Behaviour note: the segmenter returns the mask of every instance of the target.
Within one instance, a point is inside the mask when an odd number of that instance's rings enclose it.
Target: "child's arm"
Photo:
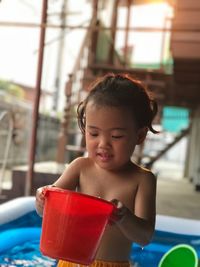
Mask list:
[[[46,187],[50,187],[53,186],[65,189],[74,190],[75,190],[78,185],[79,181],[81,166],[83,163],[84,159],[82,158],[77,158],[69,164],[63,173],[53,185],[48,185],[37,189],[36,194],[36,210],[39,215],[42,216],[43,212],[44,204],[45,200],[44,191]]]
[[[117,216],[119,215],[119,219],[116,223],[125,236],[132,241],[137,243],[143,246],[148,244],[151,240],[152,236],[154,232],[155,224],[156,188],[156,179],[154,175],[150,172],[142,178],[140,183],[138,187],[137,193],[135,199],[135,211],[134,213],[127,208],[119,201],[114,200],[114,204],[118,207]]]

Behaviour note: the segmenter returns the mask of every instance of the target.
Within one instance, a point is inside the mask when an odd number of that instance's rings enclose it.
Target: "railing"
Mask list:
[[[183,138],[188,135],[190,130],[190,126],[187,128],[182,130],[173,137],[172,136],[172,140],[169,143],[163,140],[161,145],[160,146],[161,149],[158,148],[157,150],[155,149],[153,150],[152,148],[151,153],[153,155],[143,155],[143,163],[146,167],[151,168],[154,163],[158,160],[164,155],[173,147]],[[158,145],[157,143],[157,146],[155,145],[153,145],[154,148],[157,147]],[[151,142],[150,139],[149,142]],[[148,143],[148,140],[147,141]]]
[[[77,105],[83,98],[82,92],[84,92],[82,84],[83,84],[84,70],[88,67],[89,55],[90,39],[92,31],[92,27],[93,21],[91,21],[82,43],[80,50],[71,73],[69,74],[69,78],[66,83],[65,92],[66,97],[66,101],[63,118],[60,131],[57,150],[57,159],[56,159],[58,163],[62,163],[66,162],[65,155],[65,151],[74,152],[82,152],[83,148],[79,145],[81,142],[81,134],[78,130],[77,124],[73,124],[73,110]],[[68,155],[67,161],[69,161],[70,156]]]

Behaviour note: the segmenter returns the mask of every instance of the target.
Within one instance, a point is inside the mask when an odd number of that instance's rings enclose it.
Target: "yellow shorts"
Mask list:
[[[118,262],[110,261],[95,260],[92,264],[88,265],[91,267],[129,267],[131,266],[129,262],[127,261]],[[85,267],[85,265],[83,265],[79,264],[66,261],[63,261],[61,259],[58,263],[57,267]]]

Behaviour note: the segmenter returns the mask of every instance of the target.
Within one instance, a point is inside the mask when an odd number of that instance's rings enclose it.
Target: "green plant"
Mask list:
[[[7,92],[7,93],[12,95],[18,98],[23,99],[24,97],[24,92],[22,88],[20,86],[16,85],[15,84],[4,80],[0,80],[0,90]]]

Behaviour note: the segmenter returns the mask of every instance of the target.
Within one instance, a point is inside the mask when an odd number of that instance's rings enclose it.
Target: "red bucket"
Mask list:
[[[83,194],[67,190],[57,189],[59,188],[48,188],[45,194],[45,202],[42,226],[42,233],[40,243],[40,249],[43,254],[52,258],[65,260],[85,265],[91,264],[95,258],[98,247],[106,226],[115,208],[113,204],[107,201],[98,198]]]

